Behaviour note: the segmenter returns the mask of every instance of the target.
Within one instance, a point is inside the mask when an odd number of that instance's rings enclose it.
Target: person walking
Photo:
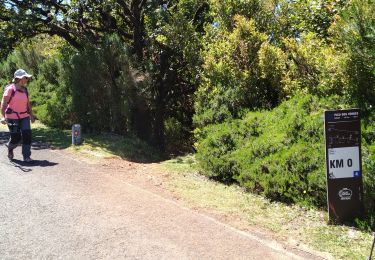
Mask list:
[[[8,148],[8,157],[11,161],[14,157],[13,151],[17,146],[22,138],[22,153],[24,162],[28,163],[32,163],[31,154],[31,148],[32,134],[30,122],[34,123],[35,119],[33,114],[31,105],[29,99],[28,91],[26,87],[27,82],[33,77],[23,69],[19,69],[14,72],[14,76],[11,84],[7,85],[5,88],[1,103],[1,114],[3,118],[1,122],[7,124],[10,132],[10,139],[6,145]]]

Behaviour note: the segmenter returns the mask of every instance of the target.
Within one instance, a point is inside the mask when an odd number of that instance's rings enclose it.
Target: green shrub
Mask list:
[[[59,38],[41,35],[32,39],[23,41],[19,47],[12,52],[0,65],[0,82],[2,87],[0,91],[2,94],[4,85],[9,83],[12,78],[14,71],[19,68],[23,68],[29,73],[33,74],[33,80],[30,81],[27,86],[34,113],[41,122],[50,126],[57,127],[66,127],[71,125],[70,115],[71,95],[67,90],[65,81],[62,77],[62,72],[64,69],[60,60],[60,47],[64,45]]]
[[[268,198],[289,203],[297,203],[311,206],[326,207],[326,179],[323,113],[325,109],[343,108],[340,100],[334,97],[322,99],[309,95],[295,97],[271,111],[255,112],[250,112],[242,119],[215,125],[211,125],[196,131],[197,141],[196,145],[198,162],[203,170],[208,176],[225,182],[235,181],[250,191],[263,194]],[[369,213],[374,210],[375,177],[374,142],[374,123],[363,124],[363,152],[364,186],[366,198],[366,207]]]
[[[375,112],[370,115],[368,122],[370,122],[362,127],[362,162],[363,168],[364,194],[366,209],[369,213],[369,220],[373,222],[375,221],[375,120]]]
[[[130,100],[132,96],[131,92],[135,84],[133,80],[128,53],[126,46],[116,35],[107,35],[100,46],[88,45],[82,50],[78,51],[71,48],[66,48],[62,53],[62,62],[64,70],[62,76],[67,87],[66,90],[70,92],[71,98],[70,108],[72,120],[76,123],[80,123],[85,131],[90,132],[113,132],[119,134],[127,134],[131,132],[131,121],[132,117]],[[57,108],[52,104],[48,104],[50,109],[54,110]]]
[[[364,114],[368,115],[372,113],[375,102],[375,0],[364,1],[360,0],[352,0],[348,6],[342,12],[339,18],[331,29],[335,36],[335,44],[342,47],[346,54],[347,58],[341,69],[346,79],[346,83],[344,86],[344,91],[347,99],[355,106],[361,108]]]
[[[197,155],[197,159],[205,173],[210,177],[219,180],[227,182],[233,182],[233,176],[237,176],[237,173],[234,162],[230,160],[231,154],[235,149],[239,145],[235,142],[240,138],[236,138],[239,134],[236,122],[231,123],[225,123],[218,125],[213,125],[205,128],[203,132],[198,135],[200,135],[198,143],[196,143]],[[196,137],[198,131],[196,129]]]
[[[281,78],[285,71],[285,55],[280,49],[267,43],[267,35],[261,32],[257,29],[255,21],[241,16],[235,16],[233,19],[235,26],[232,31],[228,31],[225,27],[214,28],[208,33],[207,38],[208,43],[202,54],[204,62],[202,69],[202,81],[196,92],[195,109],[194,121],[196,126],[201,127],[210,124],[221,123],[227,120],[231,120],[242,116],[244,110],[262,108],[271,108],[277,106],[284,95],[282,79]]]

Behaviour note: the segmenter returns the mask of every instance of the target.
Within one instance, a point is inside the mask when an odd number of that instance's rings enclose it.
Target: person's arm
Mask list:
[[[9,96],[3,96],[1,103],[1,115],[2,117],[1,122],[4,123],[5,123],[5,112],[8,102],[10,98]]]
[[[28,111],[30,115],[30,119],[33,124],[35,121],[35,115],[34,117],[31,104],[28,100]]]

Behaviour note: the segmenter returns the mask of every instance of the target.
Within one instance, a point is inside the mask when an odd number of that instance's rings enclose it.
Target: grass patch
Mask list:
[[[288,240],[292,243],[298,245],[306,245],[308,247],[321,252],[326,252],[336,259],[365,259],[369,255],[371,247],[372,237],[371,233],[361,231],[352,227],[329,225],[327,223],[328,216],[327,212],[299,206],[289,206],[282,203],[272,202],[260,196],[246,192],[241,187],[234,185],[229,186],[216,182],[210,180],[197,173],[197,169],[193,155],[186,157],[182,157],[162,163],[163,168],[171,173],[170,188],[176,192],[184,199],[196,207],[207,209],[211,209],[220,214],[233,216],[235,219],[239,219],[248,225],[257,227],[273,232],[277,237]]]
[[[65,149],[71,146],[71,131],[69,130],[63,130],[50,128],[38,122],[32,124],[33,138],[34,141],[38,141],[47,143],[48,144],[52,147],[58,149]]]
[[[75,146],[72,145],[71,130],[63,130],[50,128],[38,122],[32,124],[33,140],[36,141],[46,143],[55,149],[67,149],[84,155],[93,158],[102,158],[119,157],[130,161],[143,163],[160,162],[163,158],[159,151],[138,138],[130,136],[126,137],[118,135],[106,133],[102,134],[83,134],[82,139],[83,141],[81,145]],[[1,131],[7,131],[8,129],[6,125],[1,125]]]
[[[197,164],[195,158],[193,154],[189,154],[191,155],[183,156],[182,156],[169,160],[163,162],[164,167],[166,167],[169,171],[180,172],[191,172],[197,169]]]
[[[85,135],[83,140],[84,140],[82,145],[73,147],[74,150],[90,155],[93,155],[97,157],[110,157],[117,156],[123,159],[135,162],[144,163],[149,163],[162,161],[163,157],[158,150],[152,147],[145,142],[135,137],[125,137],[118,135],[105,133],[103,134],[93,134]]]

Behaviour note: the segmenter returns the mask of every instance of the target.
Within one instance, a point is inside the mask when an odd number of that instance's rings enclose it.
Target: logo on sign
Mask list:
[[[347,188],[344,188],[340,190],[338,194],[341,200],[351,200],[352,194],[353,194],[352,190],[351,190]]]
[[[354,177],[360,177],[361,175],[360,171],[354,171],[353,174]]]

